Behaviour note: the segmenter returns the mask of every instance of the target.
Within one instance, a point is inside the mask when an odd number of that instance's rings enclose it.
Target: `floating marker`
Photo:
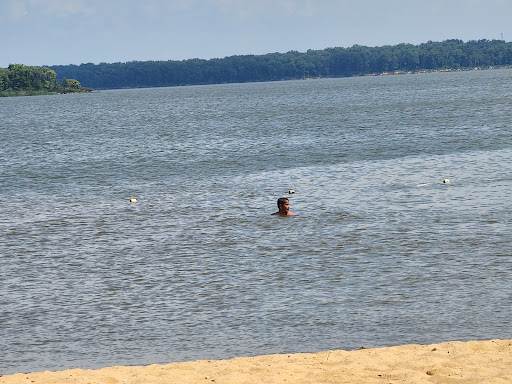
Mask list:
[[[445,179],[444,178],[443,183],[448,184],[450,183],[450,180],[449,179]]]
[[[288,193],[291,194],[295,194],[295,190],[289,190]]]
[[[134,198],[131,198],[130,201],[131,203],[135,203],[138,201]]]

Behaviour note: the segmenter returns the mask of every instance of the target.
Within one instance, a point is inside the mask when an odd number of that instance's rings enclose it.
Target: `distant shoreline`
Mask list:
[[[397,75],[418,74],[434,73],[457,72],[467,72],[478,71],[493,70],[512,69],[512,65],[508,65],[506,66],[477,67],[473,68],[457,68],[435,69],[430,70],[402,71],[380,72],[349,76],[352,77],[368,77],[391,76]],[[327,76],[323,77],[309,77],[297,79],[292,80],[312,80],[316,79],[339,78],[348,78],[346,77],[332,77]]]
[[[116,89],[162,87],[198,85],[266,82],[320,78],[336,78],[430,72],[459,71],[512,66],[512,42],[507,43],[503,40],[473,40],[466,42],[456,39],[439,42],[431,41],[417,45],[409,44],[400,44],[391,46],[369,47],[357,45],[348,48],[336,47],[302,52],[294,51],[269,53],[260,55],[237,55],[214,59],[163,60],[151,61],[134,61],[110,63],[89,63],[49,66],[59,75],[59,79],[71,78],[76,79],[83,85],[97,89]]]
[[[61,95],[70,94],[91,93],[95,91],[96,90],[91,89],[87,89],[87,90],[80,91],[64,92],[47,92],[27,91],[23,90],[15,91],[8,91],[0,92],[0,97],[15,97],[34,96],[38,96]]]
[[[406,71],[394,71],[390,72],[374,73],[361,75],[365,77],[370,76],[381,76],[392,75],[415,74],[433,73],[454,72],[466,72],[488,70],[512,69],[512,65],[508,65],[506,66],[500,66],[480,67],[468,68],[464,69],[460,68],[453,69],[455,68],[437,69],[428,70]]]
[[[35,96],[63,95],[68,94],[93,93],[103,90],[124,89],[156,88],[192,86],[197,84],[188,84],[186,85],[156,86],[136,87],[110,88],[86,88],[84,87],[80,90],[76,90],[64,92],[46,92],[21,90],[15,91],[11,90],[5,91],[0,91],[0,97],[12,97]],[[350,77],[370,77],[389,76],[413,74],[417,74],[455,72],[465,72],[489,70],[512,69],[512,65],[508,65],[504,66],[498,66],[466,68],[454,68],[434,69],[428,70],[426,69],[413,71],[399,70],[387,72],[371,73],[349,76]],[[290,79],[282,79],[276,81],[285,81],[308,80],[336,78],[346,78],[348,77],[321,76],[317,77],[309,77]],[[238,83],[215,83],[217,84],[201,84],[204,85],[236,84]],[[275,82],[276,80],[270,81],[260,81],[248,82],[246,83],[268,82]],[[239,83],[238,84],[246,84],[244,83]]]
[[[326,79],[340,79],[364,77],[395,76],[399,75],[416,74],[455,72],[465,72],[480,71],[493,70],[512,69],[512,65],[505,66],[480,67],[470,68],[458,68],[436,69],[428,70],[406,71],[398,71],[375,73],[361,74],[349,76],[322,76],[314,77],[292,78],[276,80],[256,81],[233,83],[229,83],[225,82],[221,83],[191,84],[152,86],[136,86],[130,87],[128,86],[116,88],[94,88],[92,92],[98,92],[104,90],[141,89],[166,88],[196,86],[202,86],[234,84],[272,83],[282,81],[300,81]]]

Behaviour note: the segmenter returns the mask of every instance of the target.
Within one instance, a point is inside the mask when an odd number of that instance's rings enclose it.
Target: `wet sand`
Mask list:
[[[362,349],[355,351],[330,351],[314,353],[272,355],[253,357],[243,357],[226,360],[214,360],[144,366],[112,367],[95,370],[72,369],[63,371],[8,375],[0,377],[0,384],[87,383],[163,383],[206,383],[227,384],[258,383],[313,383],[317,384],[330,383],[459,383],[512,383],[512,340],[487,340],[489,341],[451,342],[428,345],[409,345],[372,349]]]

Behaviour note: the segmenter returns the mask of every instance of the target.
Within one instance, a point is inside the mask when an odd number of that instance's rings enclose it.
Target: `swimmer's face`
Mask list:
[[[283,213],[288,213],[288,212],[290,208],[290,203],[291,202],[288,201],[284,202],[284,204],[281,204],[280,207],[280,211]]]

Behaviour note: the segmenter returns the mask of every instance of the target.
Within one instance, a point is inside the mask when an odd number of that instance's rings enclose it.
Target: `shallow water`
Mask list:
[[[1,132],[0,235],[0,374],[79,367],[84,368],[285,353],[474,339],[509,338],[512,297],[509,275],[512,270],[512,159],[512,70],[495,70],[469,72],[111,91],[89,94],[0,99]],[[288,196],[296,216],[288,218],[270,216],[280,196]]]

